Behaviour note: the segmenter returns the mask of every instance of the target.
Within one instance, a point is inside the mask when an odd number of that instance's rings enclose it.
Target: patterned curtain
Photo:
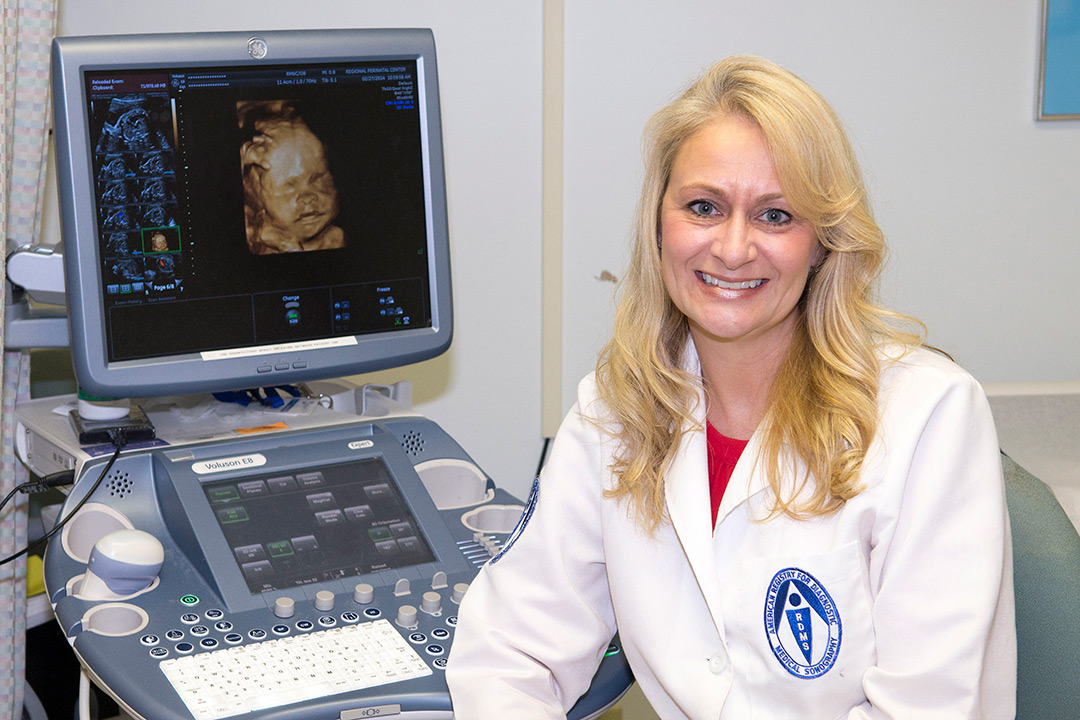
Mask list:
[[[0,238],[20,244],[36,241],[40,225],[41,203],[48,143],[49,101],[49,50],[55,30],[57,0],[0,0],[2,11],[3,72],[0,87]],[[25,557],[0,567],[0,717],[18,718],[22,716],[25,658],[25,612],[26,570]],[[0,497],[25,480],[26,470],[14,456],[15,427],[14,410],[16,400],[29,398],[29,361],[25,352],[3,351],[2,420],[0,427]],[[0,513],[0,557],[6,557],[25,547],[27,532],[26,497],[21,494]],[[0,294],[0,337],[3,333],[4,301]],[[0,258],[0,287],[5,286],[5,268]]]

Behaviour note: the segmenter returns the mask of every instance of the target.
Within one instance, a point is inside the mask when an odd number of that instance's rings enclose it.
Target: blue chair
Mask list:
[[[1002,458],[1007,501],[1012,527],[1018,656],[1017,720],[1042,720],[1080,718],[1080,535],[1047,486],[1003,453]]]

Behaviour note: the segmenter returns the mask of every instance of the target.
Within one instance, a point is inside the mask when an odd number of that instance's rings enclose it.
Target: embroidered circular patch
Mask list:
[[[807,679],[819,677],[828,671],[836,661],[841,643],[841,619],[833,600],[824,587],[810,574],[797,568],[786,568],[775,574],[769,584],[765,604],[764,621],[768,642],[778,661],[794,676]]]

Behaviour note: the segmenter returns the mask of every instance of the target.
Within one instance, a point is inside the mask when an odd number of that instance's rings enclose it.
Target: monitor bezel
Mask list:
[[[449,245],[439,96],[434,37],[429,29],[336,29],[251,32],[222,32],[67,37],[54,39],[52,61],[57,171],[71,349],[76,378],[85,393],[109,397],[143,397],[199,393],[302,382],[363,373],[410,364],[435,357],[449,348],[453,328]],[[85,74],[92,71],[322,63],[395,59],[416,60],[423,158],[431,323],[428,327],[356,335],[354,345],[206,360],[198,353],[116,362],[108,361],[101,254],[97,224]],[[262,38],[268,51],[258,60],[248,51],[252,38]]]

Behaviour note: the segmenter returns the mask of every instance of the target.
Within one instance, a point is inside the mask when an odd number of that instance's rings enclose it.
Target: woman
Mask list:
[[[505,552],[482,571],[463,601],[447,675],[457,718],[560,718],[584,691],[616,626],[638,683],[661,718],[1013,718],[1015,690],[1015,645],[1010,544],[996,434],[979,384],[947,358],[921,347],[920,336],[897,328],[914,324],[873,304],[874,284],[885,252],[882,234],[872,219],[855,156],[833,111],[811,88],[776,64],[735,56],[720,63],[651,120],[647,129],[646,168],[632,263],[618,311],[614,335],[559,432],[521,528]]]

